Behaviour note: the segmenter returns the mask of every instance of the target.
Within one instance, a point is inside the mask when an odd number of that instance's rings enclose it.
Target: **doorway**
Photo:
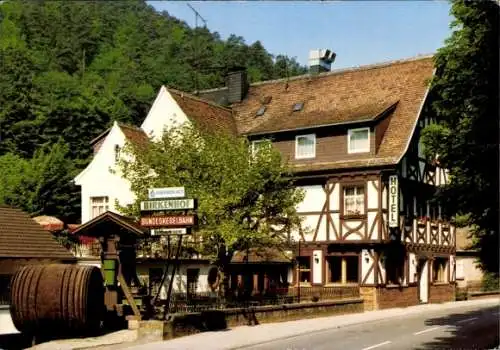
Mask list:
[[[418,285],[418,294],[420,303],[428,303],[429,285],[429,263],[427,259],[419,259],[417,267]]]

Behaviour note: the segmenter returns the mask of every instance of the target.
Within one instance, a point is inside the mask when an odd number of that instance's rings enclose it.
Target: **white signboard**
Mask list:
[[[184,187],[167,187],[165,188],[154,188],[148,189],[148,195],[149,199],[153,199],[174,198],[180,198],[185,197],[185,191]]]
[[[165,229],[161,228],[163,229],[153,229],[151,230],[151,234],[152,236],[163,235],[184,235],[188,234],[187,228],[179,228]]]
[[[399,227],[399,192],[398,179],[397,175],[389,176],[389,202],[388,200],[389,208],[389,227]]]
[[[176,210],[180,210],[195,209],[195,203],[194,199],[166,199],[164,200],[157,200],[141,201],[140,206],[142,211],[159,211]]]

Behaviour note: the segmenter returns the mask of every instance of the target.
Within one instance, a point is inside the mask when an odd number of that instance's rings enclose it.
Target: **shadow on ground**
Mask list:
[[[477,311],[458,313],[442,317],[432,318],[425,321],[427,326],[446,326],[448,331],[449,336],[443,337],[436,337],[430,342],[425,343],[420,346],[415,348],[416,350],[443,349],[493,349],[499,345],[499,318],[498,313],[500,307],[496,306]],[[475,320],[469,320],[473,318],[478,318]]]

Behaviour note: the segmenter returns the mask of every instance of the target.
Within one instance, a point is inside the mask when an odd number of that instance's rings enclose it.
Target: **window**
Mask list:
[[[359,129],[350,129],[348,132],[348,153],[353,153],[370,152],[370,128],[361,128]]]
[[[446,275],[446,271],[447,259],[445,258],[435,258],[432,265],[433,268],[432,271],[433,282],[446,282],[447,280]]]
[[[90,198],[91,202],[91,219],[92,219],[100,215],[109,210],[109,198],[106,196],[102,196],[98,197],[92,197]]]
[[[296,136],[295,153],[295,159],[315,158],[316,140],[315,134],[306,135]]]
[[[115,158],[115,162],[116,164],[119,160],[120,156],[121,148],[120,146],[116,144],[115,146],[114,153]]]
[[[345,284],[355,283],[359,283],[359,259],[358,255],[352,255],[348,256],[333,256],[327,257],[328,269],[328,283]]]
[[[267,107],[263,106],[261,107],[260,107],[256,113],[256,116],[261,116],[265,113],[266,109],[266,108]]]
[[[360,215],[364,214],[365,205],[364,185],[358,185],[356,186],[347,186],[343,188],[344,202],[344,215]]]
[[[310,257],[297,257],[298,267],[298,281],[301,283],[310,283],[311,281],[311,274]]]
[[[295,103],[293,107],[293,112],[301,111],[303,109],[304,103],[302,102],[298,102],[300,103]]]
[[[264,139],[260,140],[258,140],[252,141],[251,146],[252,155],[255,155],[256,153],[257,152],[264,147],[268,146],[272,143],[268,140]]]

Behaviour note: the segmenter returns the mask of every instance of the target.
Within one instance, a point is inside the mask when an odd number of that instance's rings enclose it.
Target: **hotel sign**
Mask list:
[[[399,192],[398,179],[397,175],[389,176],[389,199],[388,203],[389,207],[389,227],[399,227]]]
[[[164,188],[154,188],[148,189],[148,198],[151,199],[175,198],[180,198],[185,197],[185,191],[184,187],[168,187]]]
[[[178,216],[145,216],[141,217],[141,221],[140,222],[141,226],[148,227],[179,227],[194,226],[195,222],[195,215],[180,215]]]
[[[180,210],[186,210],[195,208],[195,199],[166,199],[164,200],[155,200],[143,201],[140,203],[140,207],[141,211],[157,211]]]

